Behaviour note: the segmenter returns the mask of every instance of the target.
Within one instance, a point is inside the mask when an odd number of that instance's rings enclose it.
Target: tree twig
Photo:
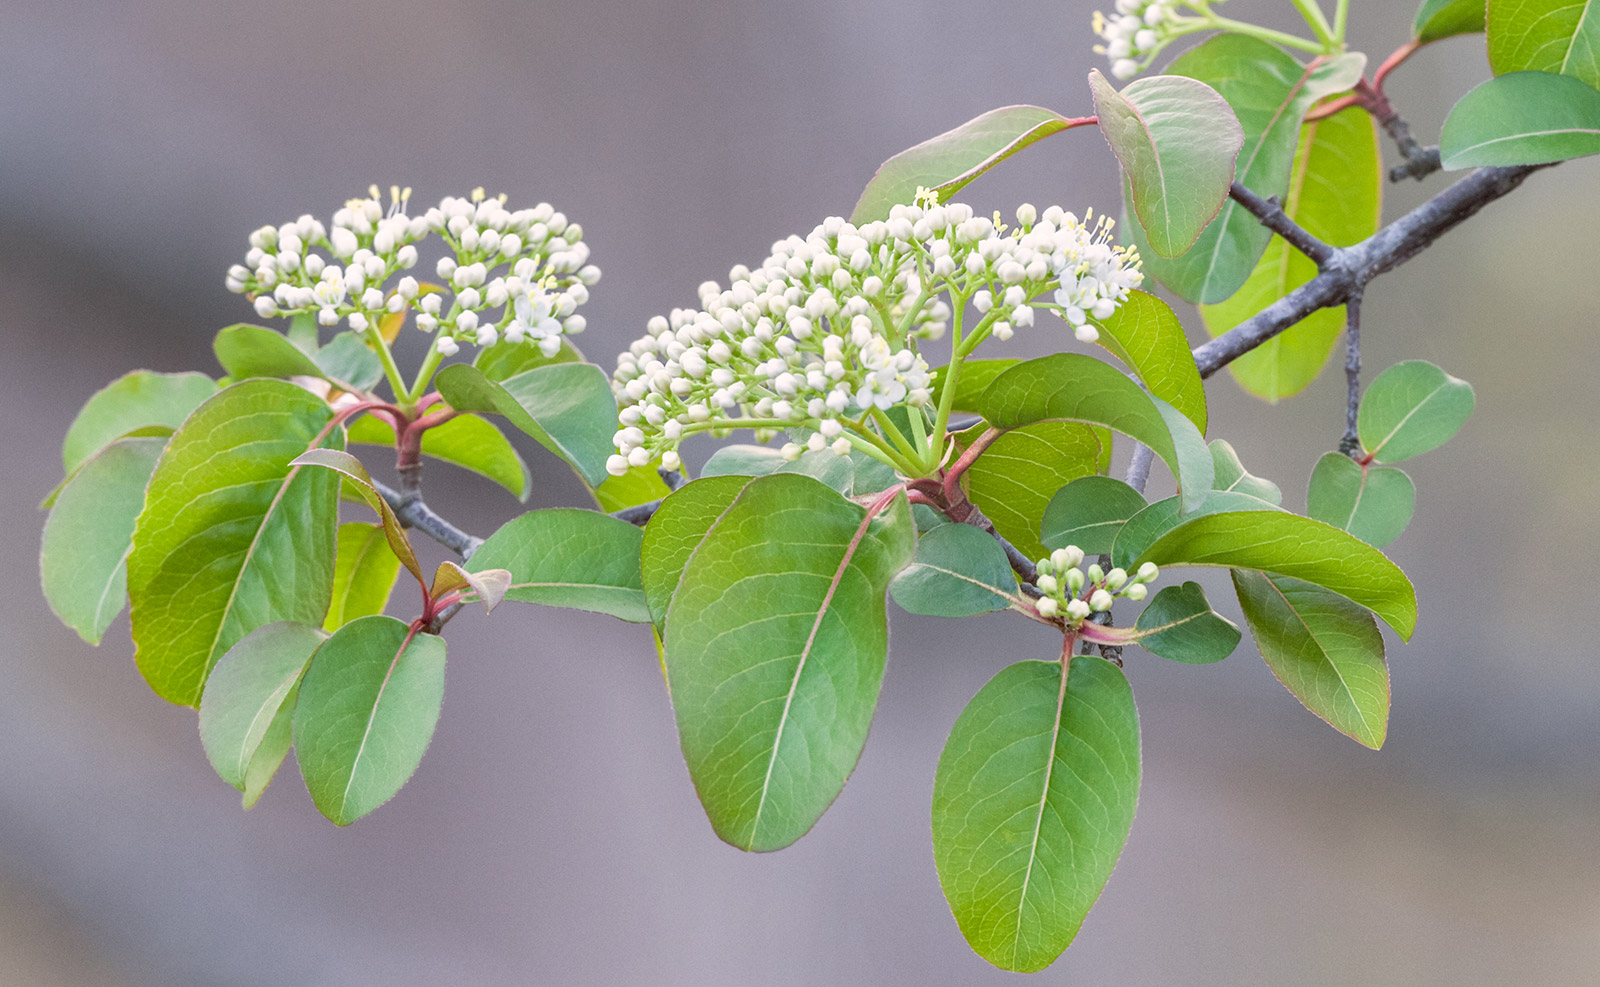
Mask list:
[[[1361,391],[1361,372],[1360,327],[1362,292],[1357,288],[1346,301],[1346,347],[1347,351],[1345,369],[1347,381],[1347,402],[1345,430],[1339,444],[1339,451],[1355,459],[1360,449],[1358,430],[1358,419]]]
[[[421,497],[420,491],[405,496],[377,481],[373,481],[373,485],[405,526],[413,528],[455,552],[465,561],[483,544],[483,539],[471,535],[447,521],[432,510]]]
[[[1230,185],[1229,196],[1267,228],[1278,235],[1318,265],[1319,269],[1324,269],[1335,253],[1335,249],[1314,236],[1289,217],[1276,197],[1264,198],[1237,182]]]

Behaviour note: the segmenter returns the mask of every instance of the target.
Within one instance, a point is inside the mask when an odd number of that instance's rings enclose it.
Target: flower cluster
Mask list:
[[[917,341],[941,338],[970,302],[981,318],[954,342],[973,346],[989,336],[1009,340],[1017,326],[1033,326],[1035,308],[1055,312],[1072,325],[1081,341],[1098,338],[1090,319],[1108,317],[1142,281],[1136,249],[1112,246],[1110,220],[1084,222],[1054,206],[1040,213],[1024,204],[1013,228],[923,192],[915,204],[894,206],[888,219],[856,226],[839,217],[830,217],[809,234],[778,241],[759,268],[734,267],[726,290],[711,281],[700,286],[700,306],[650,320],[648,332],[619,357],[612,385],[622,411],[609,468],[615,474],[656,461],[677,469],[679,443],[687,434],[737,427],[810,430],[805,443],[811,450],[829,447],[841,455],[872,441],[870,421],[896,405],[919,409],[929,404],[934,374],[917,351]]]
[[[588,288],[599,280],[600,270],[589,263],[581,227],[546,203],[513,212],[505,208],[505,196],[487,197],[480,187],[469,198],[447,197],[418,216],[406,214],[411,190],[391,189],[391,202],[386,210],[375,185],[367,198],[348,201],[326,224],[308,214],[280,226],[265,226],[251,233],[245,263],[231,267],[225,280],[229,290],[251,296],[260,317],[313,313],[323,327],[346,322],[351,331],[365,331],[387,315],[400,314],[415,304],[417,328],[437,335],[436,347],[444,357],[458,353],[460,340],[484,346],[531,341],[550,357],[561,348],[562,336],[582,332],[586,321],[574,311],[588,299]],[[443,285],[428,284],[405,272],[418,265],[418,243],[437,233],[449,250],[434,269]]]
[[[1116,14],[1109,17],[1099,12],[1095,14],[1093,29],[1106,43],[1093,49],[1110,60],[1113,76],[1125,79],[1137,75],[1172,38],[1181,0],[1116,0]]]
[[[1084,560],[1084,552],[1076,546],[1067,546],[1036,562],[1039,575],[1035,583],[1043,595],[1035,604],[1040,615],[1047,617],[1063,616],[1075,628],[1092,614],[1109,610],[1118,596],[1138,602],[1146,598],[1149,584],[1160,576],[1156,564],[1146,562],[1131,576],[1119,567],[1106,572],[1097,564],[1088,565],[1087,570],[1078,568]]]

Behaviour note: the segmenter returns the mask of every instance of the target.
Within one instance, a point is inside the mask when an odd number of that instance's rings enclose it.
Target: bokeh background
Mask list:
[[[584,3],[400,0],[140,0],[7,0],[0,8],[0,514],[3,519],[0,670],[0,983],[34,985],[729,985],[984,984],[1008,981],[967,950],[942,899],[931,861],[927,801],[943,737],[969,697],[1006,662],[1054,654],[1048,633],[1018,620],[894,619],[889,672],[875,729],[853,781],[810,836],[782,854],[747,856],[715,840],[689,786],[648,633],[595,615],[515,607],[454,622],[447,707],[421,771],[392,803],[346,831],[317,815],[291,765],[252,813],[207,767],[191,712],[163,704],[137,678],[122,619],[95,650],[51,619],[35,586],[39,499],[59,478],[58,442],[79,403],[127,368],[211,370],[210,335],[253,314],[221,284],[254,226],[332,210],[372,182],[412,184],[423,202],[483,185],[526,205],[546,198],[583,224],[605,276],[590,305],[585,349],[603,365],[657,313],[693,301],[695,285],[850,206],[882,158],[995,106],[1025,101],[1086,114],[1092,0],[995,4],[954,0],[588,0]],[[1135,652],[1128,665],[1144,721],[1146,782],[1130,845],[1078,941],[1039,984],[1328,985],[1592,984],[1600,981],[1600,610],[1600,398],[1597,167],[1583,160],[1544,173],[1367,293],[1368,366],[1427,357],[1477,385],[1478,412],[1455,444],[1412,463],[1420,512],[1392,553],[1418,583],[1423,621],[1413,643],[1391,648],[1395,706],[1387,748],[1367,752],[1302,710],[1245,646],[1220,667],[1182,667]],[[1214,430],[1303,509],[1305,477],[1341,432],[1343,382],[1335,372],[1295,401],[1268,408],[1222,379],[1212,388]],[[1058,136],[982,180],[963,196],[983,210],[1034,202],[1116,209],[1115,163],[1095,131]],[[1451,100],[1488,74],[1480,39],[1454,39],[1424,51],[1394,77],[1390,91],[1425,140],[1435,135]],[[430,500],[484,535],[522,509],[498,487],[430,466]],[[1406,38],[1412,4],[1356,0],[1352,43],[1379,58]],[[576,482],[534,446],[535,506],[582,503]],[[1229,14],[1292,27],[1283,0],[1234,0]],[[1040,355],[1068,338],[1044,325],[1010,343],[1013,355]],[[1390,189],[1391,218],[1449,180]]]

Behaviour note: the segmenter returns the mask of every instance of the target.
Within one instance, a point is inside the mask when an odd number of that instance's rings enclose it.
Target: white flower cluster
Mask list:
[[[598,281],[601,271],[591,264],[580,226],[546,203],[514,212],[505,208],[505,196],[490,198],[477,188],[470,198],[448,197],[419,216],[406,215],[411,190],[394,188],[386,211],[375,185],[367,198],[348,201],[326,225],[308,214],[280,226],[265,226],[252,233],[245,264],[231,267],[225,280],[229,290],[251,296],[262,318],[310,313],[325,327],[345,321],[352,331],[364,331],[388,314],[402,313],[415,304],[417,328],[437,335],[436,347],[444,357],[456,354],[461,340],[484,346],[531,341],[550,357],[560,349],[563,336],[582,332],[586,320],[574,311],[588,299],[590,286]],[[440,285],[424,284],[405,272],[418,264],[418,244],[431,234],[440,235],[449,252],[436,265]],[[385,287],[395,275],[401,275],[392,288]]]
[[[975,214],[971,207],[922,193],[915,204],[894,206],[889,219],[856,226],[839,217],[830,217],[806,236],[780,240],[759,268],[734,267],[727,290],[710,281],[700,287],[700,309],[680,309],[649,321],[648,332],[619,357],[612,384],[621,410],[610,469],[615,475],[659,459],[668,470],[679,467],[677,447],[686,433],[732,427],[738,415],[759,429],[811,429],[806,446],[846,455],[853,446],[848,432],[866,433],[865,416],[901,405],[919,409],[929,402],[934,374],[916,350],[917,339],[937,339],[946,332],[952,310],[944,295],[983,314],[966,338],[982,333],[1009,340],[1016,326],[1032,326],[1035,307],[1056,312],[1073,325],[1082,341],[1098,338],[1089,318],[1107,318],[1142,280],[1136,249],[1111,246],[1109,221],[1086,224],[1055,206],[1040,215],[1031,205],[1018,208],[1015,229]],[[785,452],[798,456],[803,447],[793,443]]]
[[[1093,50],[1111,60],[1112,75],[1124,79],[1137,75],[1173,36],[1172,29],[1182,0],[1116,0],[1116,14],[1109,17],[1099,12],[1094,15],[1093,30],[1106,42]]]
[[[1145,562],[1132,577],[1120,567],[1106,572],[1097,564],[1088,565],[1087,571],[1079,568],[1085,553],[1076,546],[1069,545],[1036,562],[1039,574],[1035,584],[1043,596],[1034,603],[1040,615],[1047,617],[1062,616],[1075,628],[1093,613],[1109,610],[1118,596],[1138,602],[1146,599],[1149,584],[1160,576],[1156,564]]]

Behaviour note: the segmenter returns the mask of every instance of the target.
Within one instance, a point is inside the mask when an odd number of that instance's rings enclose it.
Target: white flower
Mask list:
[[[1116,0],[1116,15],[1094,14],[1093,31],[1105,42],[1093,49],[1111,60],[1112,74],[1121,79],[1131,78],[1147,67],[1165,45],[1180,33],[1182,27],[1177,18],[1178,7],[1186,5],[1183,0]]]

